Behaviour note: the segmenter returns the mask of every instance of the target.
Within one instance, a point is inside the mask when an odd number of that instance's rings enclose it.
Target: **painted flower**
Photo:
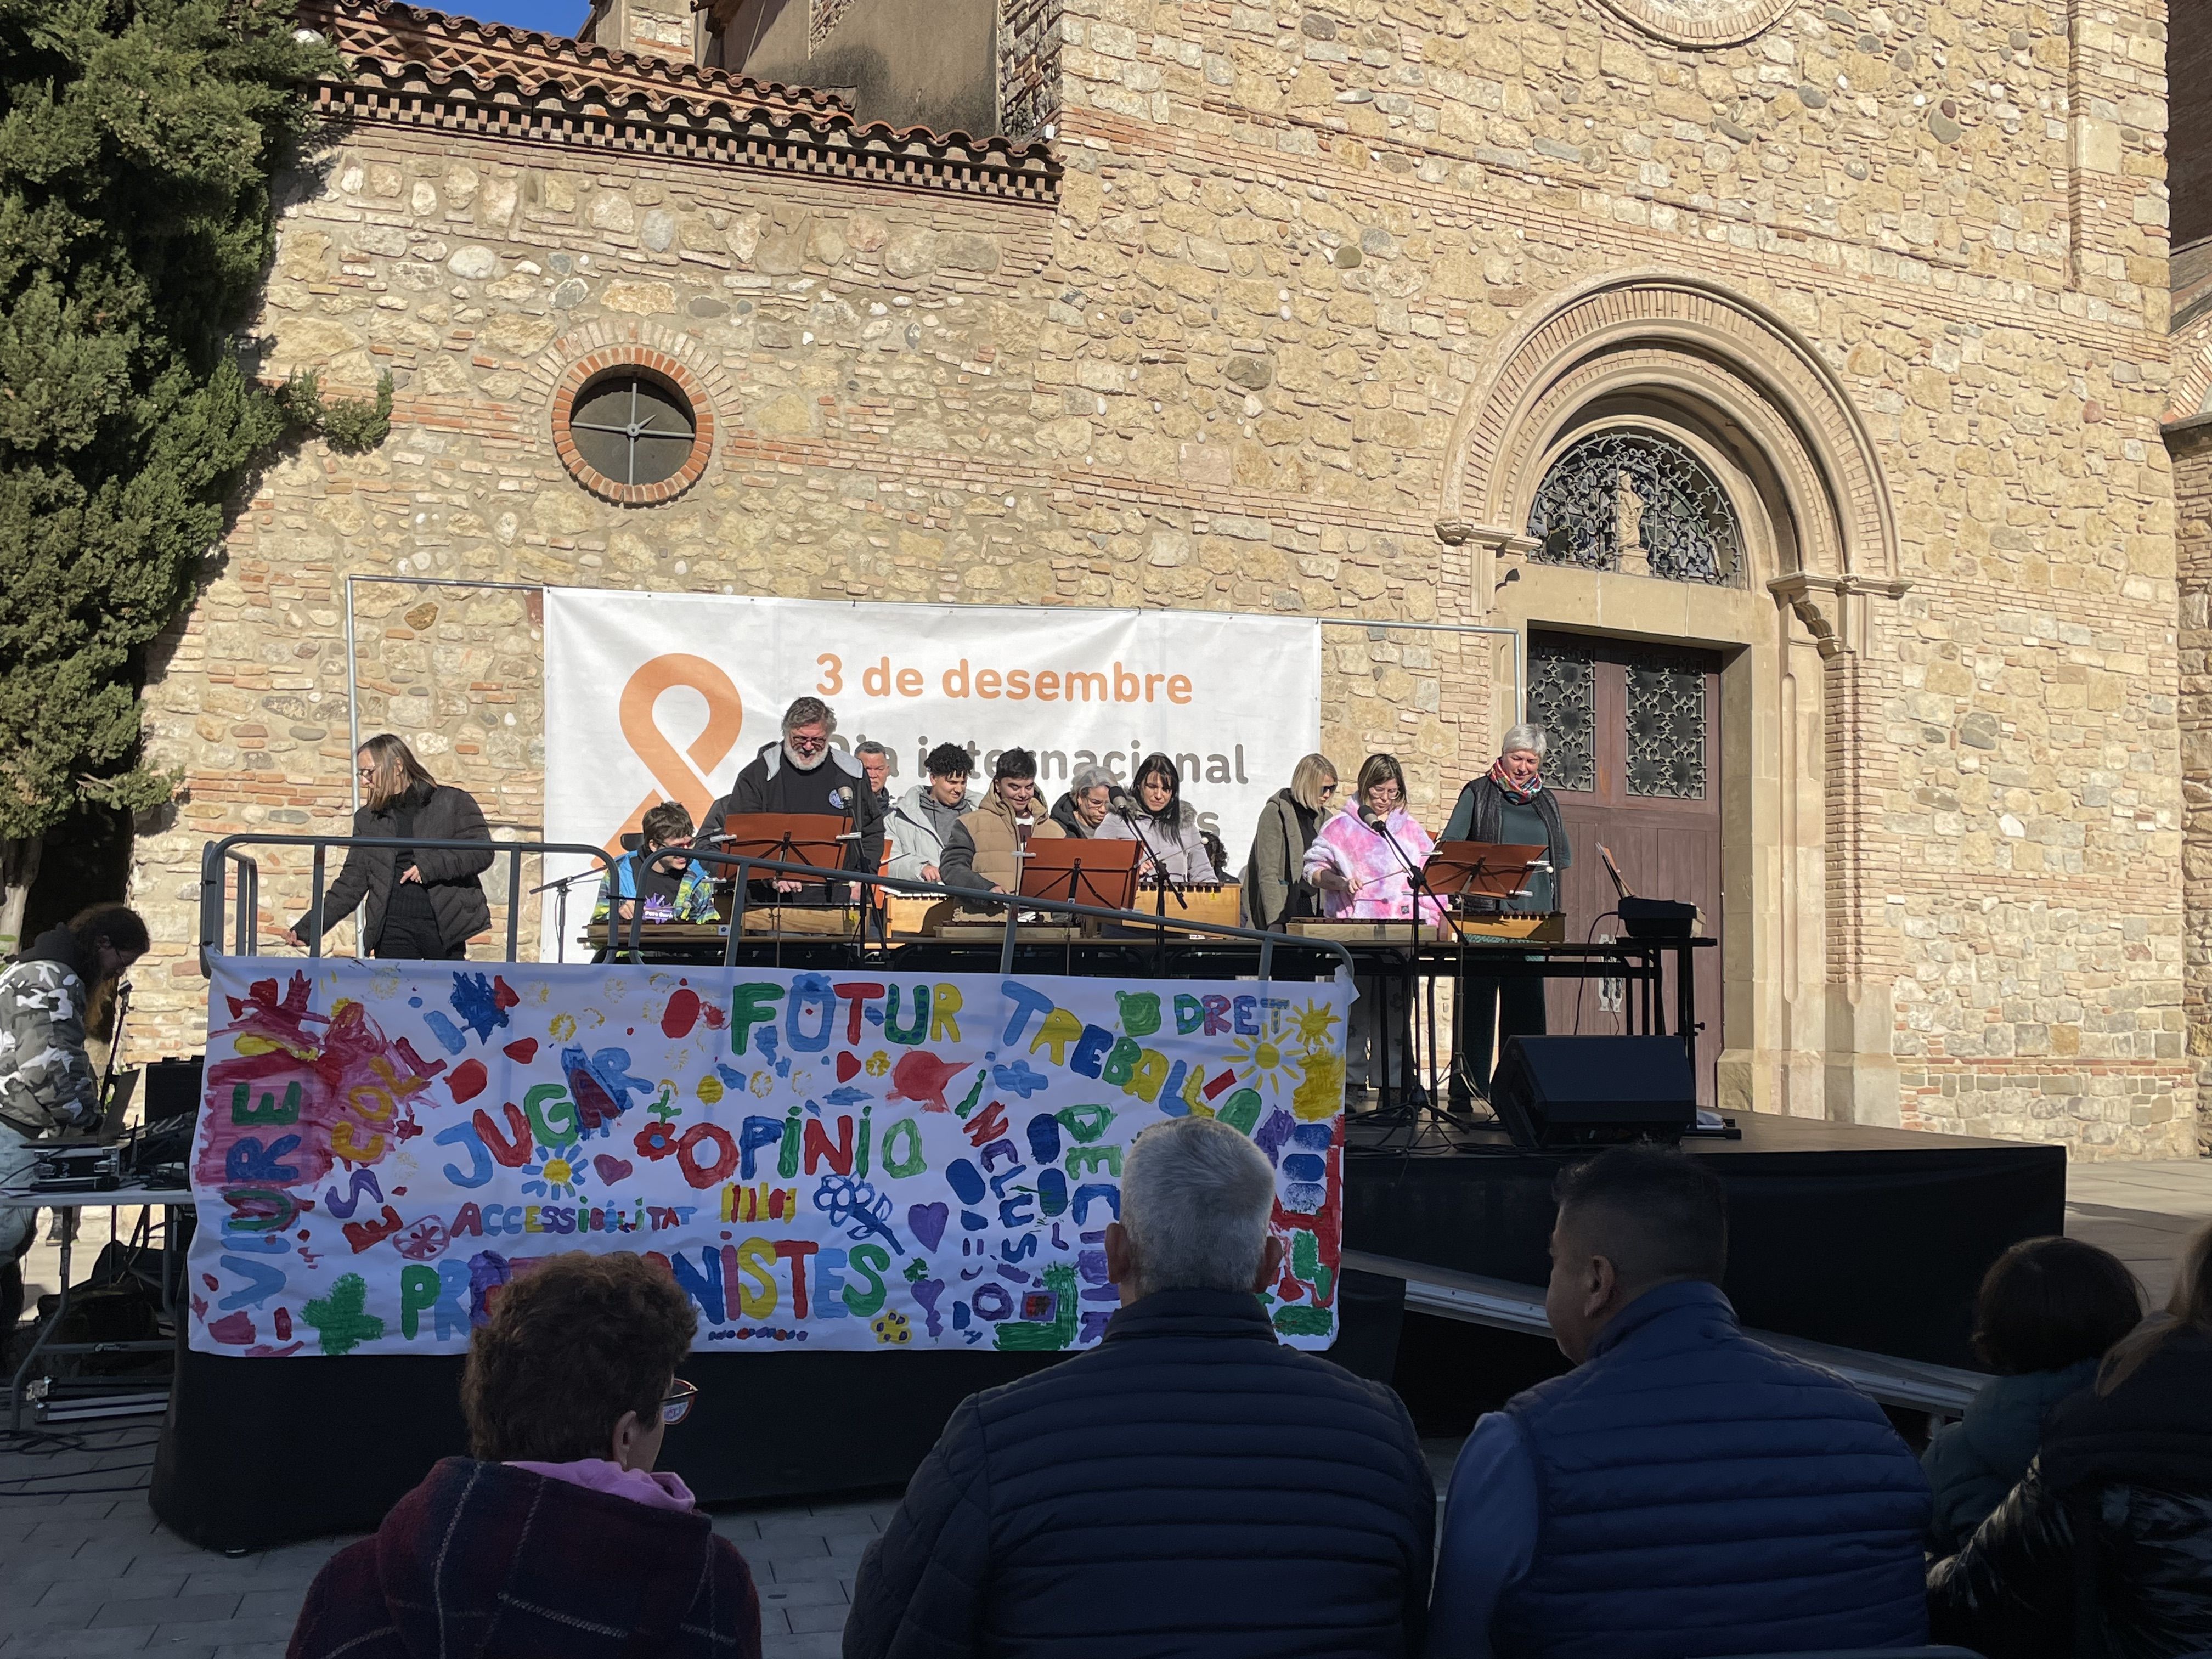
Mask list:
[[[666,1122],[655,1121],[647,1125],[635,1136],[635,1146],[639,1154],[649,1161],[657,1161],[672,1154],[676,1150],[678,1138],[673,1127]]]
[[[580,1158],[572,1158],[567,1149],[550,1149],[541,1146],[537,1148],[538,1162],[522,1166],[521,1174],[534,1178],[523,1181],[522,1188],[526,1194],[551,1198],[573,1198],[579,1194],[586,1167]]]

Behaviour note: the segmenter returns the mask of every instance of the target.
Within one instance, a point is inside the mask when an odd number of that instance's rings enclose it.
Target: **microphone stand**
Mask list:
[[[593,876],[603,876],[606,871],[586,869],[569,876],[546,882],[527,890],[526,896],[534,896],[550,890],[556,891],[556,962],[565,962],[565,916],[569,888],[574,882]],[[615,924],[615,898],[611,893],[608,924],[610,947],[612,940]]]
[[[1155,879],[1156,914],[1159,926],[1157,946],[1157,974],[1165,977],[1165,902],[1171,889],[1180,908],[1188,910],[1182,884],[1176,881],[1169,872],[1164,862],[1143,829],[1130,814],[1126,802],[1117,810],[1152,864]]]
[[[1368,822],[1363,811],[1359,815],[1361,823],[1386,843],[1409,877],[1409,922],[1413,963],[1417,965],[1421,942],[1420,897],[1425,894],[1438,905],[1440,913],[1448,915],[1438,896],[1430,887],[1421,869],[1409,859],[1403,848],[1388,830],[1388,813],[1374,823]],[[1436,1048],[1434,987],[1431,980],[1428,1001],[1429,1029],[1428,1051],[1432,1059]],[[1408,983],[1408,1031],[1418,1031],[1417,1023],[1411,1018],[1412,986]],[[1384,1062],[1386,1078],[1388,1072],[1388,1053],[1386,1036]]]

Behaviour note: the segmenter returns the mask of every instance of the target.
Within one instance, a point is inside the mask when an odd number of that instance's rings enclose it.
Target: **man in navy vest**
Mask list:
[[[1451,1482],[1431,1607],[1428,1655],[1444,1659],[1682,1659],[1918,1644],[1927,1639],[1922,1544],[1931,1503],[1918,1463],[1873,1401],[1834,1376],[1745,1338],[1719,1283],[1726,1264],[1726,1204],[1720,1182],[1695,1160],[1669,1151],[1620,1147],[1562,1173],[1546,1312],[1559,1346],[1577,1369],[1530,1389],[1480,1420],[1462,1451]]]
[[[1103,1248],[1084,1263],[1085,1278],[1109,1279],[1120,1303],[1097,1348],[964,1401],[914,1477],[896,1514],[862,1557],[844,1630],[843,1659],[1403,1659],[1418,1653],[1430,1579],[1435,1489],[1407,1409],[1389,1389],[1283,1345],[1256,1293],[1277,1285],[1284,1246],[1270,1230],[1277,1170],[1248,1137],[1220,1119],[1183,1116],[1153,1124],[1135,1138],[1124,1163],[1117,1220],[1083,1235]]]

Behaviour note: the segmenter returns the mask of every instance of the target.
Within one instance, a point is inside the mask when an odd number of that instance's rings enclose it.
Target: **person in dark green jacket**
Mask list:
[[[2019,1482],[2038,1451],[2045,1419],[2058,1401],[2093,1383],[2104,1353],[2134,1328],[2142,1316],[2138,1288],[2127,1267],[2110,1253],[2079,1240],[2052,1237],[2027,1240],[2008,1249],[1988,1270],[1979,1292],[1973,1341],[1977,1353],[1997,1375],[1968,1405],[1960,1421],[1936,1432],[1921,1460],[1935,1495],[1929,1546],[1940,1557],[1958,1552]]]
[[[1555,800],[1539,776],[1547,740],[1542,726],[1522,722],[1505,732],[1498,758],[1486,775],[1465,785],[1438,841],[1469,841],[1491,845],[1545,845],[1551,870],[1534,872],[1524,896],[1504,902],[1506,909],[1547,914],[1560,908],[1561,878],[1571,862],[1572,850]],[[1467,976],[1457,988],[1454,1063],[1449,1103],[1455,1112],[1469,1109],[1474,1092],[1488,1093],[1493,1045],[1503,1037],[1545,1032],[1544,981],[1537,979],[1501,979]]]

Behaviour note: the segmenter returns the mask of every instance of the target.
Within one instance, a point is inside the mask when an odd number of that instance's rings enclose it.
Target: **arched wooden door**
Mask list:
[[[1619,935],[1615,890],[1597,850],[1608,847],[1632,890],[1644,896],[1687,900],[1703,908],[1707,934],[1717,936],[1722,917],[1718,657],[1650,643],[1531,632],[1528,648],[1528,719],[1545,726],[1549,746],[1541,775],[1556,795],[1574,854],[1563,886],[1568,937],[1576,940]],[[1552,1033],[1609,1033],[1625,1029],[1616,982],[1557,981],[1547,990],[1547,1022]],[[1717,1061],[1723,1045],[1720,951],[1697,952],[1696,1006],[1701,1025],[1697,1069],[1700,1102],[1713,1103]]]

